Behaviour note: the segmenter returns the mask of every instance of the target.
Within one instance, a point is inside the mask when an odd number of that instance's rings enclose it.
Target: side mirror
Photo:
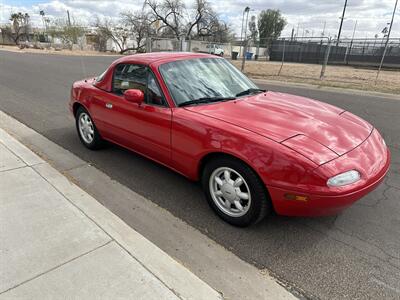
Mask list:
[[[140,104],[144,101],[144,92],[138,89],[129,89],[124,92],[124,97],[127,101],[135,103]]]

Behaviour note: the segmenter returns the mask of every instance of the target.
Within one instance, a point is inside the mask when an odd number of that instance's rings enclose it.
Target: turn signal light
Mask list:
[[[309,197],[303,195],[299,195],[291,194],[288,193],[283,196],[288,200],[292,200],[305,202],[309,200]]]

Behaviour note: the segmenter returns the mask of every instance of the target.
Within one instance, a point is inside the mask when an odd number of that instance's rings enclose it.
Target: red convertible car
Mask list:
[[[107,140],[137,152],[174,170],[193,180],[201,180],[209,204],[221,218],[234,225],[245,226],[259,221],[271,211],[287,216],[315,216],[336,214],[377,187],[383,179],[388,170],[390,162],[390,152],[378,131],[366,121],[342,109],[314,100],[292,95],[262,90],[226,60],[209,54],[181,53],[148,53],[128,56],[118,59],[102,74],[96,78],[79,81],[73,84],[69,106],[76,119],[77,132],[82,143],[89,149],[97,149]]]

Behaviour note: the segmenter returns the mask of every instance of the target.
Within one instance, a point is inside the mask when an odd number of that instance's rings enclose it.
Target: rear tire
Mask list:
[[[101,137],[90,115],[86,109],[80,106],[77,110],[75,118],[76,120],[76,127],[78,134],[80,140],[84,146],[91,150],[96,150],[102,148],[104,145],[104,141]]]
[[[271,202],[267,191],[263,183],[255,172],[247,165],[239,160],[226,156],[222,156],[208,162],[204,168],[202,176],[202,184],[209,204],[219,217],[225,221],[235,226],[244,227],[260,222],[265,216],[271,212],[272,208]]]

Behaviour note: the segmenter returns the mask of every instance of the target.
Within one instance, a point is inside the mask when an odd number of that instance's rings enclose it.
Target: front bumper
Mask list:
[[[334,175],[348,170],[355,169],[361,173],[361,180],[353,184],[339,188],[323,187],[309,187],[314,192],[301,191],[294,189],[292,190],[285,188],[267,186],[271,197],[275,211],[280,215],[295,216],[321,216],[337,214],[376,188],[384,179],[390,165],[390,152],[382,143],[381,137],[375,129],[368,139],[356,148],[336,159],[321,166],[316,170]],[[294,194],[307,196],[307,201],[303,201],[289,200],[285,198],[285,194]]]

